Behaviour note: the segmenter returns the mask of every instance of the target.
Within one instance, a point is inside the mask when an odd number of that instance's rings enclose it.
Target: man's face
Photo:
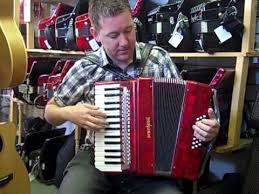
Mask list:
[[[99,20],[100,27],[101,27],[99,31],[93,30],[92,32],[96,40],[100,42],[103,46],[105,50],[108,55],[113,61],[116,64],[128,64],[133,61],[133,57],[135,46],[136,38],[135,34],[135,30],[131,14],[129,11],[126,11],[114,17],[100,17],[100,22]]]

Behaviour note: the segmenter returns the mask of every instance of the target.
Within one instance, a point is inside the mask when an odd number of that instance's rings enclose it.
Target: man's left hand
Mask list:
[[[196,122],[192,127],[194,130],[194,136],[200,140],[203,141],[210,141],[217,136],[217,135],[219,131],[220,125],[216,118],[215,114],[212,108],[209,108],[208,110],[208,114],[209,118],[207,119],[203,119],[199,121]]]

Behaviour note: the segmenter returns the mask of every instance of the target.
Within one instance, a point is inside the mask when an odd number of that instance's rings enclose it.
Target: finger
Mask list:
[[[206,138],[202,136],[198,133],[195,131],[194,132],[194,137],[195,137],[201,141],[206,142]]]
[[[108,123],[105,118],[101,117],[96,117],[89,115],[88,120],[88,121],[92,121],[90,122],[96,125],[102,126],[103,127],[107,127],[108,125]]]
[[[202,130],[210,134],[214,137],[218,134],[219,128],[219,124],[216,120],[206,119],[202,119],[204,120],[195,123],[195,125],[201,129]]]
[[[211,108],[209,108],[208,111],[208,115],[210,119],[215,119],[216,121],[216,116],[214,110]]]
[[[86,129],[91,130],[98,131],[105,128],[105,126],[101,125],[99,125],[90,121],[85,121],[83,125],[82,123],[82,127]]]
[[[106,116],[105,112],[98,110],[89,110],[89,112],[88,112],[91,116],[101,118],[106,119],[107,115]]]
[[[194,131],[201,135],[202,136],[206,138],[213,136],[212,135],[210,130],[206,128],[207,129],[202,128],[198,127],[200,126],[194,125],[193,126]]]
[[[97,106],[86,103],[84,103],[83,106],[90,109],[97,110],[100,108],[98,107]]]
[[[200,121],[196,122],[194,126],[198,126],[196,127],[204,131],[209,132],[210,128],[211,128],[209,124],[208,126],[208,124],[203,122],[204,121]]]
[[[197,125],[201,127],[202,129],[204,125],[208,126],[209,127],[214,127],[212,128],[216,127],[220,126],[219,125],[218,121],[214,119],[202,119],[201,121],[194,123]]]
[[[200,140],[203,141],[208,141],[212,140],[213,136],[213,135],[205,131],[204,131],[198,127],[194,125],[193,127],[194,131],[194,136]]]

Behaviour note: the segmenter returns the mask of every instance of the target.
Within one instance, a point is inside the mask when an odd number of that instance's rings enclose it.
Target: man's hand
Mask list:
[[[97,107],[93,105],[87,104],[77,104],[77,105],[65,107],[69,113],[67,116],[71,122],[75,123],[76,124],[85,129],[93,130],[97,131],[106,127],[107,127],[106,116],[106,114]]]
[[[220,125],[216,118],[215,114],[212,108],[210,108],[209,107],[208,112],[209,119],[203,119],[195,123],[192,128],[194,129],[194,136],[200,140],[203,141],[210,141],[217,136],[217,135],[219,131]]]

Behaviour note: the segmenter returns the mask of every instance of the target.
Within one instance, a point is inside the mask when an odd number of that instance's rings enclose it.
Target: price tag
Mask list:
[[[229,32],[221,25],[222,26],[220,26],[215,29],[214,30],[214,31],[219,39],[221,44],[222,43],[223,43],[229,39],[232,38],[232,34]]]
[[[180,44],[183,39],[183,35],[176,31],[174,31],[172,36],[169,40],[168,42],[175,48],[177,48]]]
[[[49,44],[47,40],[44,40],[44,42],[48,49],[51,49],[52,48],[50,44]]]
[[[23,17],[24,22],[31,22],[31,11],[32,11],[31,7],[32,3],[31,5],[31,0],[24,0],[24,2],[23,6],[25,6],[23,8],[24,12],[23,10],[24,14],[24,19]]]

